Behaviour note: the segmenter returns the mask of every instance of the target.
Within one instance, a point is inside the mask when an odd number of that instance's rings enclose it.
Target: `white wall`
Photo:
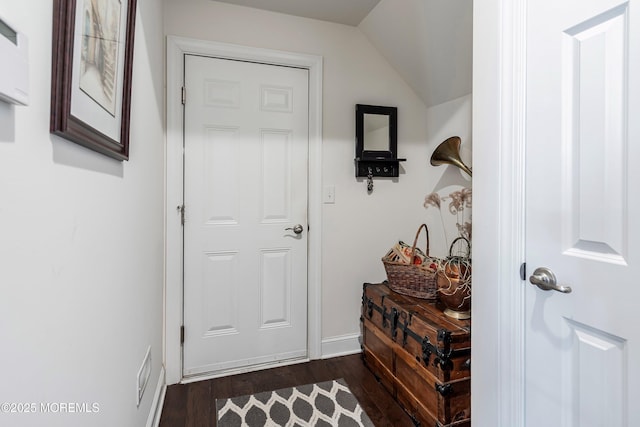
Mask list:
[[[99,413],[15,414],[0,413],[0,424],[10,426],[143,426],[148,418],[162,363],[163,227],[163,54],[162,7],[152,0],[138,0],[132,104],[130,162],[119,162],[49,134],[51,62],[52,2],[48,0],[4,1],[0,2],[0,14],[29,37],[30,106],[22,107],[0,103],[0,342],[2,346],[0,353],[0,402],[33,403],[98,403]],[[135,393],[136,375],[148,346],[152,347],[152,373],[142,403],[136,408]]]
[[[470,115],[469,100],[429,110],[386,60],[376,50],[358,28],[231,5],[208,0],[165,0],[165,34],[316,55],[324,57],[323,103],[323,182],[325,186],[335,186],[335,204],[323,204],[322,303],[322,336],[325,343],[337,343],[344,337],[357,349],[355,337],[359,332],[359,308],[363,282],[383,280],[386,276],[380,259],[398,239],[411,241],[420,223],[424,221],[425,211],[422,205],[424,198],[441,179],[447,168],[428,167],[428,159],[441,134],[468,134]],[[399,179],[376,179],[373,193],[367,194],[365,181],[354,177],[355,127],[355,107],[357,103],[398,107],[398,156],[409,159],[403,163]],[[460,119],[430,124],[431,117],[442,117],[442,108]]]
[[[452,136],[459,136],[461,140],[460,154],[464,163],[470,167],[472,166],[471,159],[472,144],[471,131],[471,94],[429,108],[426,115],[427,131],[427,140],[430,148],[429,157],[435,148],[446,139]],[[459,234],[455,223],[463,218],[457,218],[449,213],[448,202],[443,204],[439,212],[433,207],[424,210],[425,216],[423,220],[429,228],[430,234],[432,240],[431,255],[442,258],[447,257],[449,250],[449,246]],[[453,191],[459,191],[461,187],[472,188],[471,178],[459,169],[453,166],[439,166],[441,176],[435,181],[429,181],[421,201],[424,203],[424,196],[434,192],[446,197]],[[464,221],[470,220],[470,213],[467,209],[464,215]]]

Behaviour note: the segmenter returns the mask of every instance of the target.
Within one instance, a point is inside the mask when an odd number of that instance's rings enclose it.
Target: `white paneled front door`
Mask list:
[[[185,55],[185,127],[184,202],[186,209],[184,232],[184,376],[226,371],[307,356],[307,207],[308,153],[308,71],[303,69],[197,56]]]
[[[590,427],[640,426],[640,329],[636,321],[640,307],[640,200],[635,189],[640,180],[640,1],[600,0],[536,0],[528,2],[527,45],[526,257],[527,261],[526,300],[525,412],[527,426]],[[544,266],[554,273],[559,290],[541,290],[531,280],[549,284],[551,275],[544,271],[533,271]]]

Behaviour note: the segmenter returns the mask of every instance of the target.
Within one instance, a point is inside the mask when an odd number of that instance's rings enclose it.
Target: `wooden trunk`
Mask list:
[[[366,365],[373,371],[383,385],[421,426],[450,427],[470,427],[470,321],[453,319],[445,316],[437,304],[395,293],[384,284],[365,284],[362,299],[362,317],[363,357]]]

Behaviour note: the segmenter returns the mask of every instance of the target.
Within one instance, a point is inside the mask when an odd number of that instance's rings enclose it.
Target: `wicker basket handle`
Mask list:
[[[450,246],[449,251],[449,257],[454,257],[452,252],[454,247],[455,243],[461,240],[462,240],[467,243],[466,244],[467,250],[467,254],[466,258],[469,258],[471,255],[471,244],[469,240],[467,238],[460,236],[453,240],[453,241]]]
[[[426,224],[422,224],[418,229],[416,233],[412,247],[412,255],[410,260],[410,264],[413,265],[414,263],[416,250],[416,246],[418,238],[422,229],[424,229],[426,234],[426,249],[425,254],[428,258],[430,256],[429,251],[429,235],[428,228]]]

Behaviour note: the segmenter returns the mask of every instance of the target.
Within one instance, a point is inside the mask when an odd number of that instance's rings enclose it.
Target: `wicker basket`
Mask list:
[[[437,287],[436,276],[438,260],[434,259],[429,256],[429,234],[426,224],[422,224],[417,231],[412,248],[412,255],[410,263],[389,260],[385,256],[382,260],[386,271],[390,289],[398,293],[428,300],[435,300],[437,295]],[[424,229],[426,236],[426,261],[422,264],[414,264],[416,245],[420,232]]]

